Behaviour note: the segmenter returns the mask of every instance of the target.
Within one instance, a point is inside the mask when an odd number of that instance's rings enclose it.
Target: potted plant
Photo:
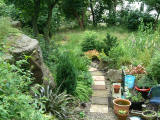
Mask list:
[[[136,83],[135,89],[142,94],[143,98],[146,99],[149,91],[150,91],[150,88],[155,85],[156,85],[156,81],[152,80],[148,75],[144,75],[139,79],[137,81],[137,85]]]
[[[129,100],[125,99],[118,98],[113,100],[114,108],[114,112],[117,116],[119,114],[119,110],[124,110],[128,113],[129,113],[129,109],[131,105],[131,102]]]
[[[126,120],[128,115],[128,112],[125,110],[119,110],[117,116],[119,120]]]
[[[130,109],[137,110],[141,111],[142,109],[142,104],[144,104],[144,98],[143,98],[141,93],[136,93],[138,94],[133,94],[130,99],[132,103]]]
[[[157,113],[155,111],[149,110],[145,110],[147,111],[142,112],[143,119],[144,118],[147,120],[153,120],[157,117]]]
[[[120,85],[113,85],[114,91],[114,93],[119,93],[120,87]]]

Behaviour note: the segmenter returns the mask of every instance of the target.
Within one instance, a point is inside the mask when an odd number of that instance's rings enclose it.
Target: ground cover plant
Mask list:
[[[19,120],[23,119],[25,120],[30,119],[41,120],[45,120],[45,118],[43,115],[43,111],[37,109],[37,104],[33,98],[28,93],[28,87],[31,82],[31,75],[29,71],[26,71],[26,72],[20,68],[5,62],[0,58],[0,75],[1,73],[0,80],[1,81],[0,84],[1,84],[0,95],[1,100],[0,101],[0,113],[1,119],[9,119],[7,120],[15,119]],[[19,61],[18,63],[17,61],[17,65],[20,66],[23,61]]]

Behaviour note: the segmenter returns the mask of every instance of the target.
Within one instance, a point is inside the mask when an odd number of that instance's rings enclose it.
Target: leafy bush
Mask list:
[[[83,81],[79,82],[78,81],[75,93],[75,96],[82,102],[88,102],[90,99],[91,94],[92,96],[92,89],[90,84],[90,86],[86,85]]]
[[[74,111],[77,104],[78,104],[76,100],[73,96],[66,94],[65,92],[59,93],[59,89],[53,90],[49,85],[44,87],[38,85],[34,90],[36,94],[35,95],[38,100],[45,105],[45,110],[47,113],[51,113],[56,116],[59,120],[62,120],[74,118],[76,117]]]
[[[148,67],[148,71],[152,78],[152,79],[157,81],[159,85],[160,83],[160,73],[159,75],[160,71],[160,53],[158,52],[157,51],[152,59],[151,58],[151,63]]]
[[[13,4],[9,5],[5,4],[4,0],[1,0],[0,3],[0,16],[6,17],[10,17],[15,20],[16,19],[20,18],[19,17],[20,12],[17,10]]]
[[[139,27],[142,21],[143,21],[144,25],[147,26],[147,24],[151,24],[149,23],[153,24],[155,20],[154,19],[151,15],[147,13],[142,13],[141,11],[135,10],[137,11],[128,11],[127,15],[128,13],[128,15],[125,21],[124,20],[125,24],[126,25],[127,25],[129,29],[133,30],[137,30]]]
[[[104,52],[107,56],[109,53],[109,52],[111,49],[112,48],[116,46],[117,46],[117,37],[115,37],[111,36],[108,32],[107,35],[105,39],[103,41],[105,45],[104,44],[104,48],[101,49],[104,49]]]
[[[10,64],[5,62],[0,59],[0,75],[1,73],[0,80],[0,87],[1,85],[0,92],[0,113],[1,119],[12,120],[10,119],[21,120],[26,120],[30,119],[37,120],[45,120],[45,119],[42,114],[43,111],[39,110],[37,110],[37,103],[35,103],[35,101],[31,96],[27,94],[28,90],[28,86],[31,82],[31,78],[30,73],[26,71],[26,72],[22,69],[19,68],[14,65],[10,65]],[[20,66],[23,61],[19,61],[17,64]]]
[[[76,60],[73,52],[67,51],[64,51],[60,52],[60,53],[58,57],[58,63],[56,69],[56,82],[59,87],[60,87],[60,91],[63,92],[64,90],[68,90],[67,91],[68,94],[72,94],[73,95],[77,85],[77,71],[78,71],[75,65],[76,61],[74,60]]]
[[[85,35],[84,40],[82,43],[82,50],[85,52],[91,50],[93,50],[97,48],[96,45],[96,40],[97,36],[95,32],[91,31],[87,31],[87,33],[86,31],[84,37]]]

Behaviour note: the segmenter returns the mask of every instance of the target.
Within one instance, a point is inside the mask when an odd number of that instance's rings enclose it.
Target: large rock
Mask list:
[[[118,82],[122,80],[122,71],[121,70],[117,70],[112,69],[108,70],[106,78],[111,81],[114,82]]]
[[[15,61],[22,59],[24,55],[27,55],[29,59],[27,60],[29,61],[31,70],[35,79],[34,83],[43,84],[48,84],[50,83],[53,87],[55,86],[54,81],[52,75],[49,70],[47,66],[44,64],[41,50],[39,44],[39,42],[35,39],[33,39],[23,34],[21,34],[14,36],[10,36],[8,39],[9,42],[11,47],[9,51],[10,55],[12,55],[12,57],[8,57],[6,58],[10,58]]]

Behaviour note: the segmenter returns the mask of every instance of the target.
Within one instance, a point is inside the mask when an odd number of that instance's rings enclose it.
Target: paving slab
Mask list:
[[[104,76],[104,73],[100,71],[92,71],[91,74],[93,76]]]
[[[93,80],[96,81],[105,81],[105,77],[103,76],[92,76]]]
[[[92,96],[95,97],[107,97],[108,96],[108,92],[105,90],[94,90]]]
[[[103,105],[107,105],[108,103],[108,101],[106,97],[92,97],[91,102],[92,100],[92,104]]]
[[[94,85],[105,85],[105,81],[94,81]]]
[[[100,105],[92,104],[90,108],[90,112],[97,113],[108,113],[108,106],[106,105]]]
[[[105,85],[94,85],[93,88],[95,90],[105,90],[106,89]]]
[[[97,68],[91,67],[89,69],[90,72],[97,71]]]

